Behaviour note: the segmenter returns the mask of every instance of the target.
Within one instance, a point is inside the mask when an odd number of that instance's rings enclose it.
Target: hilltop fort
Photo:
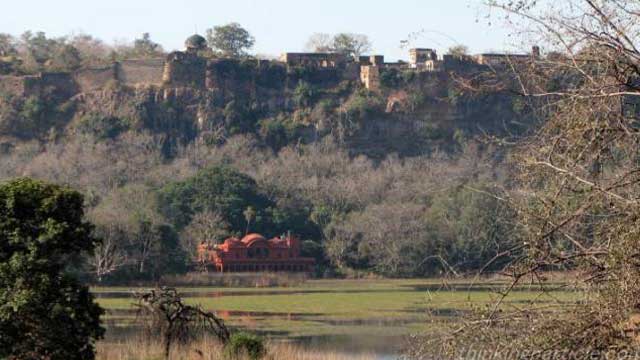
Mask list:
[[[162,136],[169,145],[197,140],[217,144],[234,135],[252,133],[276,150],[288,144],[315,141],[329,134],[355,153],[381,158],[390,152],[406,155],[417,154],[443,147],[451,149],[464,138],[477,133],[513,131],[512,126],[522,127],[521,106],[509,95],[498,91],[480,96],[461,93],[456,87],[453,74],[474,75],[488,70],[500,72],[508,67],[529,62],[540,55],[537,47],[529,54],[510,54],[490,53],[475,55],[438,54],[433,48],[409,49],[409,61],[386,62],[384,55],[348,56],[337,53],[285,53],[276,60],[214,57],[203,36],[193,35],[186,40],[184,50],[172,52],[161,58],[120,60],[98,67],[84,67],[68,72],[44,72],[27,76],[9,75],[0,76],[0,145],[8,149],[21,139],[48,139],[51,134],[66,135],[89,132],[101,138],[109,138],[130,130],[151,132]]]
[[[149,86],[161,88],[176,88],[185,87],[205,89],[221,89],[233,82],[250,79],[238,79],[238,73],[233,71],[243,60],[227,58],[209,58],[200,55],[207,49],[206,39],[199,35],[194,35],[185,40],[185,51],[174,51],[164,58],[148,59],[131,59],[114,62],[109,66],[80,69],[71,73],[44,73],[26,76],[0,76],[0,92],[21,96],[28,96],[52,85],[63,94],[70,95],[100,90],[116,84],[135,88]],[[357,59],[338,53],[285,53],[277,60],[251,60],[256,74],[268,68],[272,72],[291,73],[298,69],[305,68],[318,71],[317,80],[358,80],[368,89],[375,91],[380,90],[380,73],[386,69],[439,73],[455,71],[470,71],[479,70],[484,67],[499,67],[539,56],[539,48],[534,48],[531,54],[515,54],[487,53],[476,55],[438,55],[436,50],[427,48],[414,48],[409,50],[410,62],[386,62],[383,55],[361,56]],[[284,76],[271,80],[285,80]]]

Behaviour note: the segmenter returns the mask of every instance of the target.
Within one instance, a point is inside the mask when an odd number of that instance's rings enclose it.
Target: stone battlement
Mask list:
[[[232,59],[213,59],[200,56],[201,52],[207,50],[206,40],[195,34],[186,40],[186,51],[174,51],[165,58],[145,59],[129,59],[98,68],[84,68],[70,74],[52,73],[44,73],[28,76],[0,76],[0,93],[18,96],[30,96],[51,87],[65,96],[70,97],[78,93],[92,92],[107,88],[112,84],[133,87],[147,86],[162,87],[187,87],[213,89],[220,88],[229,88],[229,83],[260,81],[258,74],[240,74],[247,61]],[[410,62],[386,63],[383,55],[361,56],[355,59],[336,53],[284,53],[279,60],[270,61],[262,60],[253,60],[253,69],[265,69],[282,68],[284,73],[290,73],[289,69],[306,68],[324,71],[321,75],[344,80],[360,80],[365,87],[373,91],[380,91],[380,69],[385,68],[405,69],[410,71],[440,72],[474,70],[485,67],[494,68],[528,60],[539,56],[539,49],[535,46],[531,55],[515,54],[481,54],[473,56],[461,55],[446,55],[439,57],[435,50],[426,48],[409,49]],[[262,83],[267,83],[273,79],[269,77]]]

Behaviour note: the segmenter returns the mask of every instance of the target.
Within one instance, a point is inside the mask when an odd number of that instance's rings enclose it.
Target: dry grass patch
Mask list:
[[[163,360],[163,347],[161,343],[140,338],[133,338],[119,342],[101,342],[97,344],[97,360]],[[268,353],[264,360],[374,360],[374,355],[365,355],[358,357],[330,352],[309,351],[293,344],[283,343],[270,343],[267,345]],[[205,337],[186,345],[177,345],[172,349],[170,359],[175,360],[219,360],[224,359],[222,345],[214,338]],[[236,360],[249,360],[246,357]]]

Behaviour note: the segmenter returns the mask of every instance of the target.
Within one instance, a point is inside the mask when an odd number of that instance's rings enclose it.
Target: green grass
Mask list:
[[[443,280],[311,280],[295,287],[279,288],[222,288],[212,287],[182,288],[178,290],[191,294],[186,299],[188,303],[201,305],[205,309],[217,311],[231,325],[259,331],[297,336],[349,334],[365,335],[374,334],[401,335],[419,331],[435,324],[451,321],[451,317],[436,315],[437,321],[428,315],[433,311],[464,311],[492,306],[498,297],[498,293],[486,290],[486,287],[501,289],[505,283],[495,282],[482,282],[473,286],[482,286],[482,291],[468,291],[470,284],[464,281],[450,282],[441,287]],[[520,286],[501,305],[506,308],[517,308],[532,303],[543,304],[557,299],[568,304],[579,300],[579,293],[555,289],[543,294],[537,289]],[[99,304],[108,310],[123,310],[132,309],[133,299],[125,297],[129,293],[143,289],[121,288],[93,288],[93,293],[122,293],[123,297],[98,299]],[[248,314],[230,315],[225,311],[254,313]],[[118,316],[107,314],[110,318],[118,320]]]

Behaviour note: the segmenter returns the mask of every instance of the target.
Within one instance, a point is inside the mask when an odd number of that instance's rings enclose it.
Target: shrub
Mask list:
[[[264,87],[269,88],[273,88],[277,89],[282,87],[285,83],[286,79],[286,67],[282,65],[269,62],[265,67],[261,67],[256,80],[257,84]]]
[[[464,99],[464,93],[458,89],[454,87],[449,87],[447,90],[447,98],[450,104],[454,106],[456,106],[460,104]]]
[[[335,99],[331,98],[327,98],[319,101],[316,107],[318,109],[324,113],[329,113],[339,106],[339,104]]]
[[[294,91],[293,95],[293,99],[297,107],[302,108],[311,106],[315,100],[317,96],[317,90],[308,82],[300,80],[298,84]]]
[[[305,118],[309,116],[308,112],[301,112],[299,111],[293,114],[294,118],[293,119],[289,119],[283,116],[279,116],[275,118],[262,119],[259,123],[259,133],[264,142],[275,151],[278,151],[289,144],[298,140],[302,135],[302,131],[304,127],[301,123]],[[302,119],[297,118],[302,116]]]
[[[39,120],[46,109],[46,105],[42,99],[36,96],[31,96],[24,102],[21,113],[22,117],[29,120],[35,121]]]
[[[260,122],[260,134],[264,142],[270,147],[274,150],[277,151],[286,145],[288,141],[287,129],[283,122],[278,119],[265,119]]]
[[[353,118],[363,119],[370,114],[381,113],[384,108],[383,100],[378,96],[368,91],[360,91],[350,98],[346,105],[346,113]]]
[[[263,339],[254,335],[242,332],[232,334],[228,342],[225,346],[224,351],[225,358],[231,360],[239,359],[245,356],[253,360],[257,360],[263,358],[266,354],[266,350]]]
[[[403,84],[403,80],[401,72],[397,69],[393,68],[383,69],[380,74],[380,82],[382,86],[389,88],[397,88]]]
[[[99,139],[112,139],[131,128],[129,122],[120,118],[111,116],[106,116],[93,113],[95,114],[89,114],[81,118],[77,127],[78,130],[83,133],[88,133],[93,135]]]
[[[420,133],[424,139],[433,141],[445,139],[448,135],[447,130],[439,125],[431,123],[426,123],[422,129],[421,129]]]
[[[232,100],[225,107],[223,112],[225,119],[225,123],[229,134],[233,135],[251,132],[254,126],[255,117],[252,111],[250,104],[244,102]]]

